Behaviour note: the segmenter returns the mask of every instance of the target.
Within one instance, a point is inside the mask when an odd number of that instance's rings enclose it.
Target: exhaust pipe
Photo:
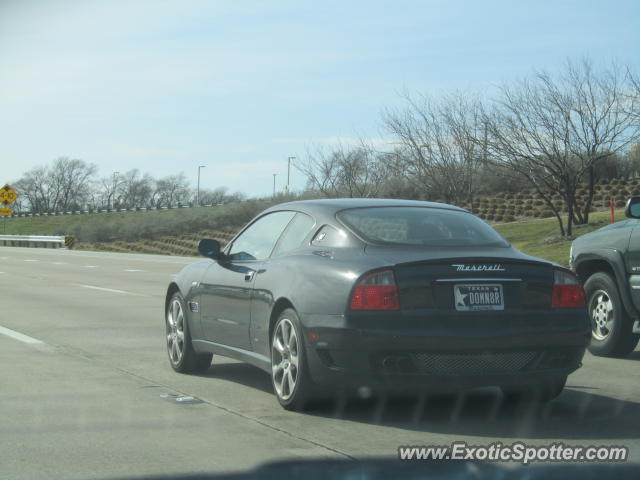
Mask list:
[[[396,358],[392,356],[386,356],[382,361],[382,365],[384,369],[389,370],[395,370],[396,368]]]

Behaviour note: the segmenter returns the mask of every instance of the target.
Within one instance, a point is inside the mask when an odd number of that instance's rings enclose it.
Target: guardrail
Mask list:
[[[0,235],[0,245],[5,246],[31,247],[50,248],[72,248],[75,242],[75,238],[71,236],[49,236],[27,235]]]
[[[225,205],[224,203],[218,203],[216,204],[209,204],[197,206],[192,204],[184,204],[168,206],[150,207],[117,208],[105,209],[98,209],[65,211],[34,213],[30,212],[17,212],[4,218],[34,217],[47,216],[72,215],[92,214],[103,213],[134,212],[137,211],[147,211],[190,208],[215,207]]]

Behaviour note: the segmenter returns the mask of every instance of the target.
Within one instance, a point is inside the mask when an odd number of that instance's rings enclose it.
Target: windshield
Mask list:
[[[495,230],[478,218],[466,212],[444,209],[420,207],[372,207],[344,210],[337,214],[339,219],[359,236],[368,242],[389,244],[460,247],[508,247],[509,245]]]

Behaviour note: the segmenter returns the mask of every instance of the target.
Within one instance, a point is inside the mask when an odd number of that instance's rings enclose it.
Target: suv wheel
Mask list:
[[[589,350],[593,355],[611,357],[622,357],[627,355],[635,349],[640,336],[632,333],[632,319],[626,314],[615,281],[608,273],[598,272],[589,277],[584,286],[588,304],[588,311],[592,328],[592,337]]]

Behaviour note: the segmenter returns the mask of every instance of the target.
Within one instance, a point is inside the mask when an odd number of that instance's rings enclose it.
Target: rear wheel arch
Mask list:
[[[634,318],[639,315],[635,308],[629,294],[628,288],[626,288],[626,278],[612,262],[606,259],[598,258],[594,258],[579,263],[576,267],[576,272],[584,285],[590,277],[597,273],[604,273],[610,276],[614,283],[618,294],[620,296],[625,313]],[[619,257],[622,265],[624,265],[623,260]]]
[[[180,292],[180,290],[178,286],[175,282],[171,282],[167,290],[167,292],[165,300],[165,312],[166,312],[170,301],[173,296],[176,292]]]
[[[576,267],[576,272],[583,283],[586,282],[589,277],[598,272],[607,273],[613,278],[617,281],[616,275],[614,269],[608,261],[600,259],[596,259],[583,262]]]
[[[284,310],[289,309],[293,309],[297,314],[297,310],[289,299],[282,297],[277,300],[274,305],[272,309],[269,323],[268,340],[269,344],[270,344],[273,333],[274,328],[279,316]]]

